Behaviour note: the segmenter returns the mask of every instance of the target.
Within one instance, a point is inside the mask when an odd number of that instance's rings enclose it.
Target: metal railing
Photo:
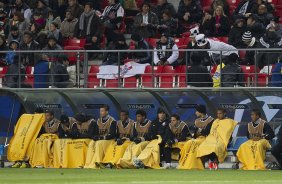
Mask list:
[[[194,75],[207,75],[207,73],[194,73],[188,72],[190,65],[188,55],[187,53],[209,51],[207,52],[216,51],[220,54],[216,61],[212,56],[210,65],[205,66],[214,78],[218,77],[218,87],[224,86],[224,82],[220,80],[227,75],[239,76],[244,77],[244,81],[235,81],[233,86],[245,86],[250,87],[267,86],[272,74],[271,71],[273,64],[280,62],[281,49],[247,49],[225,50],[195,49],[179,49],[181,58],[175,62],[172,71],[164,73],[158,70],[158,68],[153,61],[155,50],[48,50],[44,51],[40,50],[34,51],[15,51],[19,56],[21,62],[19,62],[16,68],[18,72],[14,72],[9,74],[3,70],[7,70],[10,66],[0,67],[0,86],[5,87],[10,87],[7,84],[7,77],[16,78],[15,82],[10,86],[17,88],[34,87],[38,86],[51,87],[71,87],[70,82],[73,83],[72,87],[80,88],[95,87],[101,88],[105,87],[112,88],[121,88],[129,86],[133,88],[153,87],[160,88],[168,86],[175,87],[180,87],[201,86],[200,83],[206,84],[209,82],[205,81],[194,83],[188,80],[189,76]],[[215,67],[219,65],[218,70],[222,71],[225,58],[224,59],[223,52],[225,51],[250,51],[254,52],[254,63],[250,66],[245,66],[243,73],[230,73],[216,72]],[[151,70],[142,75],[136,75],[136,80],[128,81],[126,72],[124,73],[122,66],[124,63],[124,59],[129,59],[125,61],[131,61],[130,58],[122,58],[121,54],[124,55],[124,53],[129,54],[150,52],[151,58]],[[102,60],[106,53],[117,53],[115,66],[117,66],[115,76],[112,80],[108,79],[103,79],[103,77],[97,78],[97,71],[91,72],[91,66],[95,65],[103,65]],[[62,54],[66,54],[71,63],[71,67],[67,67],[72,71],[67,75],[71,78],[69,81],[61,82],[56,81],[56,77],[64,77],[64,74],[56,73],[54,69],[58,63],[58,56]],[[48,73],[38,73],[37,69],[42,60],[46,66],[48,64]],[[99,59],[90,60],[88,57],[94,53],[101,56]],[[266,68],[265,73],[260,73],[259,65],[261,67],[261,60]],[[96,85],[92,83],[91,79],[95,78],[99,84]],[[43,78],[45,77],[44,81],[38,81],[39,77]],[[7,51],[0,51],[0,53],[7,53]],[[212,86],[216,82],[214,79],[213,84],[208,84]],[[43,55],[48,57],[43,60]],[[162,80],[167,78],[171,78],[165,81]],[[29,83],[33,86],[24,85]],[[144,81],[144,77],[147,77],[145,83]],[[171,52],[175,50],[165,50]],[[273,61],[268,58],[273,57]],[[282,81],[277,81],[277,83],[282,83]],[[272,55],[277,54],[276,58]],[[179,68],[184,67],[184,70]],[[150,83],[148,80],[150,78]]]

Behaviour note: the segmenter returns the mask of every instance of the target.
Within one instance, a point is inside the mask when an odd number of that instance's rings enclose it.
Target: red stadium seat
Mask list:
[[[174,66],[164,66],[162,71],[159,75],[159,88],[171,88],[175,87],[175,78],[176,76],[175,71],[173,67]]]
[[[78,46],[84,48],[84,47],[86,43],[86,39],[77,39],[73,38],[71,39],[67,39],[63,41],[63,46]]]
[[[146,87],[153,88],[157,86],[156,84],[157,78],[159,74],[159,72],[160,74],[163,68],[163,66],[151,66],[149,65],[145,67],[145,72],[142,76],[141,74],[141,83],[142,87]]]
[[[34,67],[30,66],[27,66],[26,68],[25,83],[31,85],[33,88],[34,84]]]
[[[69,60],[70,64],[75,64],[77,61],[77,54],[79,53],[75,52],[66,52],[65,54],[67,55]],[[84,50],[84,48],[79,46],[66,46],[65,45],[64,50]],[[79,59],[80,61],[84,61],[84,54],[83,52],[79,52],[80,56]]]
[[[97,65],[92,65],[89,72],[88,78],[88,82],[87,87],[90,88],[94,88],[101,87],[101,80],[97,78],[97,73],[99,73],[99,66]]]
[[[106,79],[104,82],[104,86],[107,88],[118,88],[119,87],[119,83],[118,79]]]
[[[251,86],[253,84],[251,84],[253,77],[255,74],[255,73],[259,71],[259,69],[256,70],[255,67],[255,65],[251,65],[249,66],[245,65],[241,65],[241,68],[244,74],[245,81],[247,85],[247,86]]]
[[[149,46],[150,44],[154,49],[156,47],[157,43],[157,42],[160,40],[155,38],[152,38],[148,39]]]
[[[3,85],[3,79],[5,76],[7,72],[8,68],[8,66],[4,66],[0,67],[0,87],[4,86]]]
[[[239,50],[239,55],[240,59],[244,59],[246,54],[246,51],[244,50]]]
[[[133,77],[124,78],[123,81],[123,87],[126,88],[136,88],[140,85],[138,85],[139,81],[138,78],[135,77],[137,76],[133,76]]]
[[[237,7],[237,6],[240,2],[240,0],[227,0],[227,2],[231,8],[231,6]]]
[[[213,2],[213,0],[203,0],[201,1],[202,7],[207,6],[211,6]]]
[[[187,87],[186,76],[187,69],[185,68],[187,68],[186,65],[180,65],[178,66],[177,66],[175,70],[175,74],[177,75],[177,87],[183,88],[181,87]]]

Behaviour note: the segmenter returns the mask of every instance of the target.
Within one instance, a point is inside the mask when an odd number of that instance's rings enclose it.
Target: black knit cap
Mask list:
[[[206,107],[203,105],[198,105],[195,107],[196,111],[200,112],[198,113],[206,114]]]
[[[61,123],[64,123],[62,124],[69,122],[69,119],[67,115],[63,114],[64,115],[61,115],[60,119]]]

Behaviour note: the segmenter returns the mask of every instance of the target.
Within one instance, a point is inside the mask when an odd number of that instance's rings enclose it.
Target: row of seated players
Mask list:
[[[54,118],[54,114],[50,111],[46,113],[46,120],[43,125],[40,138],[44,137],[44,133],[51,134],[57,134],[62,139],[66,138],[81,139],[93,139],[88,145],[87,156],[76,155],[76,159],[81,158],[85,158],[85,164],[78,167],[91,168],[104,168],[108,163],[111,167],[124,168],[160,168],[161,161],[165,161],[164,168],[170,168],[174,150],[180,150],[179,166],[178,169],[204,169],[205,160],[209,160],[209,169],[218,169],[218,164],[223,163],[227,155],[227,147],[237,122],[226,117],[226,110],[220,107],[217,111],[217,118],[215,119],[206,114],[206,107],[202,105],[195,106],[197,118],[193,126],[188,127],[186,123],[180,120],[179,115],[173,114],[170,119],[166,112],[160,107],[156,120],[152,122],[146,118],[146,112],[142,110],[137,110],[135,122],[129,118],[127,111],[121,111],[119,121],[115,121],[108,113],[109,107],[105,105],[100,107],[100,117],[97,121],[83,114],[79,114],[72,118],[63,115],[60,121]],[[249,140],[241,145],[237,153],[237,157],[242,164],[242,169],[249,170],[261,170],[265,169],[264,162],[266,151],[271,148],[269,141],[274,137],[274,133],[270,126],[262,119],[259,110],[253,109],[251,115],[252,122],[248,123],[248,131],[247,136]],[[46,166],[44,161],[40,160],[37,154],[44,154],[44,143],[40,144],[36,143],[30,161],[32,167],[41,166]],[[27,163],[19,160],[11,167],[26,167]],[[280,144],[272,149],[277,159],[281,161],[281,156],[275,152]],[[282,128],[280,128],[280,135],[282,132]],[[54,154],[58,151],[54,150]],[[71,162],[71,159],[67,161]],[[49,165],[47,167],[53,166]]]

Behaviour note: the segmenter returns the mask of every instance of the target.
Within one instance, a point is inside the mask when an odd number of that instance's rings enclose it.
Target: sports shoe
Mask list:
[[[213,168],[216,170],[218,170],[218,164],[215,160],[213,163]]]
[[[134,168],[135,166],[137,169],[144,168],[144,165],[141,160],[140,160],[136,158],[134,158],[133,161]]]
[[[163,167],[163,169],[170,169],[171,167],[171,163],[165,163]]]
[[[19,162],[14,162],[16,163],[11,166],[13,168],[20,168],[21,167],[21,163]]]
[[[21,166],[18,168],[28,168],[28,164],[24,162],[22,162]]]
[[[208,167],[210,170],[214,169],[214,166],[212,161],[211,163],[210,159],[208,163]]]

